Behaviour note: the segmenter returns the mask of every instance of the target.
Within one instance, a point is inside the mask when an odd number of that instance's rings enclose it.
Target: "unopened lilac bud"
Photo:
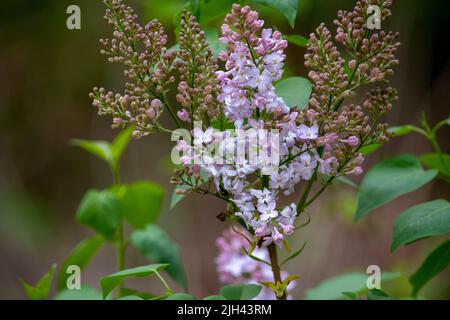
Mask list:
[[[162,102],[158,99],[153,99],[151,102],[150,106],[153,108],[160,108],[162,106]]]
[[[183,109],[179,111],[178,110],[177,115],[178,117],[181,121],[188,122],[190,121],[190,119],[188,111],[185,109]]]

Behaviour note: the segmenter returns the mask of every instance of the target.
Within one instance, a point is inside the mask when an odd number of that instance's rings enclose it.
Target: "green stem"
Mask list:
[[[297,214],[299,214],[303,211],[306,206],[306,202],[309,194],[311,190],[313,184],[317,176],[317,167],[316,170],[314,174],[311,178],[307,183],[303,192],[300,200],[297,206]]]
[[[121,217],[119,222],[117,239],[116,248],[116,257],[117,271],[121,271],[125,269],[125,248],[126,250],[124,235],[124,226],[123,217]],[[113,174],[113,180],[115,186],[120,186],[119,164],[117,164],[112,168]],[[123,283],[121,283],[118,288],[117,294],[120,298],[123,293]]]
[[[447,168],[447,165],[443,156],[442,151],[437,141],[437,139],[435,133],[431,132],[430,133],[428,136],[428,140],[429,139],[434,149],[438,156],[439,160],[441,163],[443,169],[447,172],[449,168]]]
[[[276,245],[272,242],[267,248],[268,250],[271,263],[272,271],[274,279],[275,284],[278,284],[282,282],[281,278],[280,267],[278,262],[277,249]],[[280,298],[277,294],[277,300],[287,300],[287,295],[285,290]]]
[[[169,286],[165,280],[160,274],[159,272],[155,271],[155,273],[159,279],[160,279],[164,286],[166,290],[166,293],[170,295],[171,294],[173,293],[172,289]]]
[[[178,118],[173,109],[168,101],[166,96],[164,95],[162,98],[167,110],[168,110],[171,117],[175,123],[178,129],[182,127],[180,122]]]

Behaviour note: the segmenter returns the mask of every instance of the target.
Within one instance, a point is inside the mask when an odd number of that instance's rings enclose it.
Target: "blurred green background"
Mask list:
[[[102,188],[111,183],[109,171],[100,161],[67,143],[74,138],[111,140],[117,132],[110,130],[110,119],[97,116],[88,95],[92,87],[100,85],[117,91],[121,91],[124,78],[120,66],[108,64],[99,52],[98,38],[110,36],[111,31],[103,19],[104,8],[100,0],[1,0],[0,8],[0,299],[20,299],[25,297],[18,281],[19,276],[33,283],[46,272],[53,262],[61,262],[76,243],[91,232],[75,223],[74,216],[78,203],[85,191],[91,187]],[[375,264],[386,270],[404,271],[410,274],[415,271],[428,252],[438,244],[440,239],[415,243],[391,255],[389,249],[393,219],[402,211],[415,204],[440,197],[450,199],[448,186],[437,180],[423,188],[387,205],[357,224],[351,222],[356,203],[355,191],[341,185],[331,188],[311,210],[312,223],[297,234],[295,243],[299,245],[308,239],[308,244],[301,256],[289,264],[288,270],[301,276],[293,298],[303,298],[305,290],[314,286],[325,278],[348,271],[364,272],[368,265]],[[392,17],[382,28],[401,32],[400,65],[392,82],[400,91],[400,97],[387,121],[393,125],[417,123],[421,112],[425,111],[432,124],[446,117],[450,111],[450,64],[448,49],[450,30],[448,16],[449,2],[445,0],[423,1],[401,0],[394,4]],[[166,136],[154,135],[133,143],[123,158],[122,175],[125,183],[148,178],[166,187],[165,207],[160,223],[181,246],[191,292],[198,297],[216,293],[219,287],[214,261],[217,252],[214,240],[227,226],[215,218],[223,209],[223,203],[214,199],[191,195],[171,212],[168,203],[173,187],[168,183],[171,172],[168,155],[172,147]],[[282,14],[256,5],[267,25],[276,25],[283,33],[307,35],[323,20],[334,31],[332,22],[338,9],[351,9],[355,1],[300,0],[296,28],[292,31]],[[185,3],[181,0],[128,0],[129,4],[136,8],[143,23],[154,17],[160,19],[173,42],[173,16]],[[432,149],[420,136],[411,135],[392,141],[368,159],[366,168],[389,155],[405,153],[419,154]],[[94,285],[100,276],[114,272],[114,256],[112,250],[105,248],[83,274],[82,283]],[[421,294],[429,298],[450,298],[450,273],[445,272],[430,283]],[[304,48],[289,46],[286,74],[306,75],[303,65]],[[80,5],[82,14],[82,29],[71,31],[66,28],[66,7],[72,4]],[[405,279],[388,289],[394,294],[402,294],[410,289]],[[441,130],[440,141],[444,151],[449,152],[449,127]],[[129,266],[144,264],[144,259],[132,253],[127,257]],[[144,289],[152,285],[152,280],[139,282]]]

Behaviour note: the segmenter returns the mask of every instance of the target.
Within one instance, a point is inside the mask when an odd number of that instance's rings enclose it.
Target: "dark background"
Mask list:
[[[111,31],[103,19],[104,8],[100,0],[53,0],[1,0],[0,8],[0,299],[25,298],[18,280],[19,276],[33,283],[46,272],[53,262],[61,262],[78,241],[92,233],[76,223],[73,217],[79,201],[87,189],[107,187],[112,181],[105,165],[84,152],[69,145],[69,139],[78,138],[111,140],[117,132],[110,130],[110,119],[98,117],[87,95],[93,86],[101,86],[118,91],[122,89],[124,79],[120,66],[107,64],[99,52],[98,38],[110,36]],[[304,298],[304,291],[328,277],[352,270],[364,272],[368,265],[377,264],[384,270],[395,270],[411,274],[440,239],[423,241],[400,249],[391,256],[389,248],[393,220],[400,212],[414,204],[440,197],[450,199],[449,185],[436,181],[383,207],[363,221],[353,224],[351,220],[355,207],[355,191],[341,185],[330,189],[311,209],[312,223],[297,234],[296,245],[308,239],[308,245],[302,255],[288,266],[288,270],[301,276],[293,297]],[[393,81],[400,93],[400,98],[387,120],[392,125],[411,123],[417,124],[423,110],[432,124],[450,115],[449,2],[445,0],[421,1],[399,0],[394,3],[393,16],[382,28],[401,32],[400,64]],[[217,253],[214,240],[226,226],[215,218],[224,205],[214,199],[192,195],[169,213],[168,203],[173,188],[168,182],[170,175],[168,155],[172,147],[166,136],[153,135],[139,141],[133,141],[123,159],[122,176],[125,182],[147,179],[160,183],[166,188],[166,199],[160,223],[181,246],[191,292],[198,297],[216,293],[219,287],[214,262]],[[301,0],[295,32],[278,12],[266,9],[261,11],[267,25],[277,25],[282,32],[308,35],[322,21],[335,31],[332,22],[338,9],[351,9],[354,1]],[[130,4],[137,9],[142,22],[158,17],[173,41],[172,15],[183,5],[183,0],[129,0]],[[368,159],[365,168],[390,155],[405,153],[418,154],[432,150],[429,143],[416,134],[392,141]],[[95,285],[100,276],[114,272],[114,256],[111,249],[104,248],[83,275],[82,282]],[[431,282],[421,293],[430,298],[450,298],[449,272]],[[304,48],[289,46],[286,74],[306,75],[303,65]],[[71,4],[80,5],[82,14],[82,29],[71,31],[66,28],[66,7]],[[440,131],[440,142],[444,151],[449,152],[449,127]],[[128,266],[144,264],[145,260],[129,250]],[[406,279],[392,288],[393,293],[402,294],[410,289]],[[139,284],[145,288],[154,284],[149,280]]]

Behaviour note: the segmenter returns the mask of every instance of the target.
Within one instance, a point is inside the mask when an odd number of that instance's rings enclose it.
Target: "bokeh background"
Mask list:
[[[69,140],[75,138],[111,140],[117,132],[110,130],[110,119],[98,117],[87,95],[92,87],[100,85],[117,91],[121,91],[124,78],[120,66],[108,64],[99,52],[98,38],[110,36],[111,31],[103,19],[104,8],[100,0],[1,0],[0,5],[0,299],[25,299],[18,277],[33,282],[40,278],[54,262],[60,263],[77,243],[92,232],[75,223],[74,215],[82,195],[90,188],[104,188],[112,182],[106,165],[86,153],[69,145]],[[310,210],[313,222],[298,233],[294,243],[299,245],[308,239],[308,244],[301,256],[289,264],[288,270],[301,276],[293,298],[303,298],[306,289],[313,287],[325,278],[349,271],[365,272],[367,265],[375,264],[386,270],[402,271],[408,274],[414,272],[426,255],[441,239],[417,242],[390,255],[389,248],[393,220],[401,211],[420,202],[441,197],[450,199],[449,186],[436,181],[379,209],[363,221],[353,224],[351,220],[355,207],[355,190],[340,185],[333,187]],[[450,35],[449,2],[445,0],[421,1],[397,0],[393,8],[393,17],[382,27],[401,32],[400,65],[392,82],[400,91],[400,98],[387,120],[393,125],[417,123],[422,110],[433,124],[450,114],[450,65],[448,46]],[[153,135],[139,141],[133,141],[125,155],[122,164],[122,177],[125,182],[147,179],[160,183],[166,190],[164,210],[159,222],[181,247],[191,293],[199,297],[217,293],[219,286],[214,261],[216,255],[215,238],[228,226],[215,218],[224,205],[214,199],[191,195],[170,212],[169,201],[173,187],[169,184],[170,168],[168,155],[172,147],[166,136]],[[276,25],[283,33],[308,35],[322,21],[331,26],[337,9],[352,9],[354,0],[301,0],[295,31],[291,29],[282,15],[272,10],[257,6],[268,25]],[[184,4],[184,0],[128,0],[137,9],[142,22],[158,17],[174,42],[173,16]],[[371,156],[365,164],[366,168],[391,155],[406,153],[420,154],[431,150],[430,144],[416,134],[395,139]],[[114,251],[105,247],[83,274],[82,282],[96,286],[100,276],[114,272]],[[429,298],[450,299],[450,273],[445,272],[428,284],[422,293]],[[306,75],[303,65],[304,48],[289,46],[286,74]],[[71,31],[66,28],[66,7],[71,4],[80,5],[82,13],[82,29]],[[145,260],[130,250],[126,262],[130,266],[145,264]],[[440,144],[448,153],[450,132],[448,127],[440,132]],[[390,292],[400,294],[408,292],[409,284],[404,280],[396,283]],[[140,287],[147,288],[155,285],[149,280],[140,282]]]

